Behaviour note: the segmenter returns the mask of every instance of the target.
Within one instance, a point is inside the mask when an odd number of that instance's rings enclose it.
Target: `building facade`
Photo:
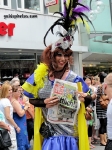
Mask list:
[[[13,77],[19,75],[23,83],[27,77],[32,73],[36,66],[40,61],[40,56],[42,52],[45,48],[45,46],[43,43],[43,38],[46,32],[53,23],[53,22],[57,20],[58,16],[53,16],[53,12],[58,11],[62,11],[62,1],[60,0],[57,1],[57,5],[49,6],[51,7],[46,7],[46,1],[42,0],[1,0],[0,3],[0,77],[1,81],[8,80],[9,80]],[[81,36],[80,32],[76,32],[74,36],[74,43],[72,47],[72,49],[74,52],[74,61],[73,70],[77,73],[81,75],[82,75],[82,57],[81,53],[84,52],[88,52],[88,47],[85,45],[81,46]],[[46,42],[47,44],[48,45],[52,44],[58,37],[54,35],[50,34],[49,35]],[[56,33],[56,27],[53,32]]]

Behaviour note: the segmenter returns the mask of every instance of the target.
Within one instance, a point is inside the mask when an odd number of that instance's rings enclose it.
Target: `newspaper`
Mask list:
[[[78,109],[79,111],[80,105],[80,101],[78,100],[77,89],[78,91],[77,83],[74,83],[70,82],[57,79],[55,79],[54,85],[52,90],[51,93],[51,97],[56,96],[59,98],[59,103],[56,105],[48,109],[47,118],[48,121],[55,124],[65,124],[74,125],[77,119]]]

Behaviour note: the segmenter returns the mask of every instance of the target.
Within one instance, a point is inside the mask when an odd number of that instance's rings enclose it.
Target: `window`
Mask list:
[[[24,5],[25,3],[24,7],[25,5],[25,9],[28,9],[40,11],[40,0],[24,0]]]
[[[3,0],[3,4],[4,6],[8,6],[8,0]]]
[[[11,0],[0,0],[0,6],[3,7],[7,8],[11,8]]]
[[[21,0],[17,0],[17,2],[18,8],[22,8]]]
[[[43,12],[43,0],[17,0],[17,5],[18,9],[23,9],[27,11],[32,11],[39,12]]]

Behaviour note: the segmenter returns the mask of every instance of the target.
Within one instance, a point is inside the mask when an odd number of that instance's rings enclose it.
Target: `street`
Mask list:
[[[96,147],[92,149],[95,150],[104,150],[105,148],[105,146],[102,146],[96,145]]]

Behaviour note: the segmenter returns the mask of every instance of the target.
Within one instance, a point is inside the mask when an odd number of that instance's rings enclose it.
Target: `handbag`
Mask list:
[[[54,135],[55,133],[54,129],[49,122],[43,122],[41,125],[40,130],[39,130],[41,135],[45,138],[48,138]]]
[[[86,120],[92,120],[92,116],[90,112],[86,111],[85,116]]]
[[[94,111],[90,108],[88,109],[90,110],[86,109],[85,117],[87,121],[90,120],[94,119],[93,118],[92,114],[90,114]]]
[[[0,130],[0,148],[4,149],[3,148],[5,149],[6,148],[11,146],[12,145],[10,136],[8,132],[9,131],[5,129],[1,129],[3,130]]]
[[[99,101],[102,108],[105,109],[107,108],[109,101],[108,96],[103,94],[102,96],[101,94]]]

